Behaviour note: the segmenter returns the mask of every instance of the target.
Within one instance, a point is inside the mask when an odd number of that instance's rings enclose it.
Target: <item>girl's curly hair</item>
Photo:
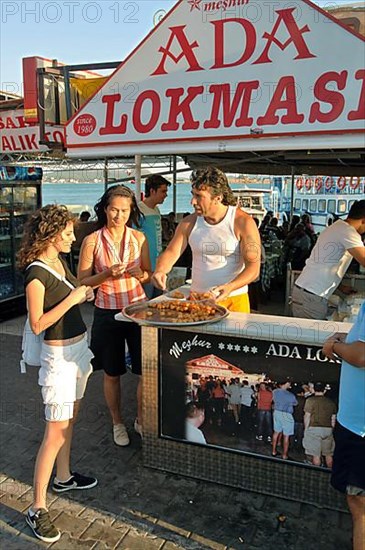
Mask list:
[[[19,250],[17,254],[17,263],[20,270],[24,271],[29,264],[39,257],[39,256],[49,245],[52,239],[65,229],[68,223],[76,221],[73,214],[67,210],[66,206],[60,205],[50,204],[39,209],[31,214],[26,223],[24,233]]]
[[[137,205],[135,194],[127,186],[121,185],[115,185],[110,187],[109,187],[96,204],[94,208],[97,218],[97,229],[100,229],[107,224],[107,218],[105,210],[106,208],[114,197],[119,196],[129,198],[131,202],[131,212],[126,226],[140,228],[141,226],[141,221],[144,217],[139,209]]]
[[[222,204],[227,206],[230,205],[235,206],[237,205],[237,201],[228,183],[227,177],[225,173],[216,167],[208,167],[204,168],[200,168],[193,171],[190,177],[193,188],[203,190],[207,189],[213,198],[222,194]]]

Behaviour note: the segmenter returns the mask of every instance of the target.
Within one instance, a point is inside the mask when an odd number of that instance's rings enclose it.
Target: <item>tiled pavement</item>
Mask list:
[[[96,475],[100,481],[98,487],[89,491],[72,492],[60,497],[49,492],[49,508],[63,534],[60,540],[51,546],[57,550],[71,550],[81,548],[97,550],[111,549],[140,550],[212,549],[313,550],[351,550],[351,522],[349,514],[332,511],[269,496],[252,493],[154,470],[143,467],[140,438],[133,432],[135,381],[132,375],[126,375],[124,386],[125,421],[130,430],[132,442],[128,448],[118,448],[113,444],[108,414],[103,400],[101,372],[91,377],[75,432],[73,450],[73,468],[82,473]],[[31,499],[31,483],[35,457],[43,432],[43,410],[37,385],[37,369],[30,369],[26,375],[21,375],[18,368],[22,319],[0,323],[0,459],[0,514],[1,548],[20,550],[47,547],[32,537],[23,515]],[[286,516],[284,527],[280,527],[277,519],[280,513]],[[90,324],[90,308],[86,307],[83,313]]]

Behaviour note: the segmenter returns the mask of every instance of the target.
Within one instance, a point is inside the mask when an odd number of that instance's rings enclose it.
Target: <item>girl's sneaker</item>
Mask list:
[[[59,493],[65,492],[71,490],[83,490],[92,488],[96,486],[98,482],[96,478],[92,477],[84,476],[73,471],[69,480],[64,482],[60,481],[55,478],[53,482],[52,488],[54,492]]]
[[[33,513],[29,509],[26,517],[26,521],[32,530],[35,536],[42,541],[51,543],[59,540],[61,535],[60,531],[56,528],[51,520],[48,510],[42,508]]]

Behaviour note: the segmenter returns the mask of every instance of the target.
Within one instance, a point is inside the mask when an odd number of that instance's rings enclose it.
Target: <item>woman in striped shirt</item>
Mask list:
[[[104,394],[113,422],[113,437],[116,445],[125,446],[129,444],[129,437],[121,415],[121,395],[120,376],[126,373],[125,345],[127,341],[132,363],[132,372],[140,377],[137,392],[137,417],[134,424],[135,430],[142,436],[142,412],[141,357],[141,336],[140,327],[135,323],[115,321],[115,316],[123,307],[146,299],[142,284],[149,281],[151,274],[151,268],[148,245],[144,234],[130,226],[138,227],[141,214],[137,206],[135,196],[130,189],[122,185],[115,185],[106,191],[95,207],[98,223],[98,229],[84,239],[80,253],[78,277],[82,283],[97,288],[94,317],[90,346],[95,356],[93,362],[94,370],[104,370]]]

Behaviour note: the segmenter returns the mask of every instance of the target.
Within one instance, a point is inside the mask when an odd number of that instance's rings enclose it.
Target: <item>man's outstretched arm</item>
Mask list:
[[[165,290],[166,288],[167,274],[169,273],[176,262],[186,249],[190,233],[194,225],[196,219],[196,215],[190,215],[183,219],[177,227],[174,236],[163,253],[158,256],[155,271],[152,276],[151,281],[156,287]]]

